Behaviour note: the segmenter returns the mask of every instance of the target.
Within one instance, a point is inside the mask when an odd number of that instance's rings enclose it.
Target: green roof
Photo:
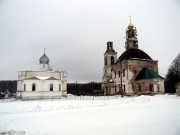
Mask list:
[[[143,68],[136,77],[135,80],[149,79],[157,78],[161,79],[165,79],[151,70],[147,68]]]

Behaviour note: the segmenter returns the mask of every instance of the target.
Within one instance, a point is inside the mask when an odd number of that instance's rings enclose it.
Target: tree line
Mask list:
[[[8,80],[4,81],[0,81],[0,92],[6,92],[15,93],[17,90],[17,81],[15,80]]]
[[[168,70],[167,74],[165,78],[165,91],[168,93],[175,93],[176,91],[176,86],[179,82],[180,84],[180,53],[173,61]]]
[[[68,83],[67,86],[67,92],[68,94],[79,95],[93,95],[94,90],[101,90],[101,83],[95,82],[90,82],[88,83]]]
[[[94,82],[90,82],[88,83],[68,83],[67,86],[67,92],[68,94],[79,95],[91,95],[93,94],[93,90],[100,90],[101,88],[101,83]],[[0,92],[7,92],[7,91],[11,93],[16,93],[17,89],[17,81],[15,80],[11,81],[13,80],[8,80],[4,81],[0,81]]]

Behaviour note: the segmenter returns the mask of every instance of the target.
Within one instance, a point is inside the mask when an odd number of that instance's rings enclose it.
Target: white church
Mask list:
[[[17,89],[16,98],[19,99],[32,99],[51,98],[59,98],[63,96],[67,96],[67,73],[63,71],[52,71],[50,67],[49,66],[49,59],[44,51],[43,57],[42,55],[39,60],[40,66],[40,71],[18,71],[18,76]]]

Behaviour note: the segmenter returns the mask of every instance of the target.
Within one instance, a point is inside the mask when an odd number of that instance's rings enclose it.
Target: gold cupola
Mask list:
[[[129,16],[130,18],[130,22],[128,26],[128,29],[133,29],[134,27],[132,23],[131,22],[131,16]]]

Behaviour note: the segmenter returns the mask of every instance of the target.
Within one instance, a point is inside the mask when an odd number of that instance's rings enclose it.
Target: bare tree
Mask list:
[[[165,91],[169,93],[174,93],[176,92],[175,88],[176,84],[180,82],[180,53],[173,61],[170,67],[169,66],[168,72],[165,79]]]

